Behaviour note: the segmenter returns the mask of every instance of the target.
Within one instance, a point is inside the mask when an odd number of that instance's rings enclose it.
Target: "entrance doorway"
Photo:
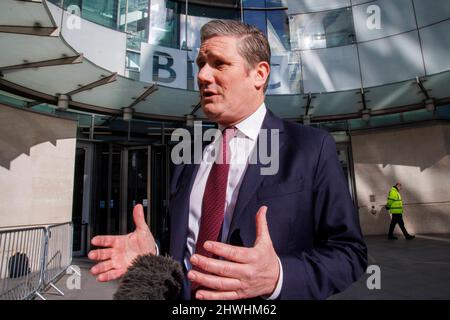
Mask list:
[[[126,234],[135,230],[132,213],[135,205],[139,203],[144,207],[144,217],[154,236],[159,240],[162,253],[168,244],[168,218],[167,220],[169,173],[169,147],[162,145],[149,145],[133,146],[117,143],[101,143],[96,145],[93,195],[92,232],[91,236],[111,234],[113,235]]]

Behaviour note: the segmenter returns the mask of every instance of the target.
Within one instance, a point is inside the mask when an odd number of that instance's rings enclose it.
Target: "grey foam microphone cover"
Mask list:
[[[183,282],[184,275],[180,263],[168,256],[155,256],[151,254],[138,256],[133,262],[121,280],[118,288],[113,297],[114,300],[174,300],[179,299]]]

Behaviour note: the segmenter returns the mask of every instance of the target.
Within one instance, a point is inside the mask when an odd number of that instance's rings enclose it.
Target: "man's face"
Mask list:
[[[397,189],[400,190],[401,190],[402,186],[399,182],[397,185]]]
[[[258,91],[255,86],[260,86],[256,69],[250,70],[244,59],[238,52],[238,39],[227,36],[215,36],[203,42],[201,46],[197,60],[199,70],[197,78],[199,87],[202,107],[204,112],[209,119],[226,126],[234,124],[244,119],[254,111],[263,102],[258,100]]]

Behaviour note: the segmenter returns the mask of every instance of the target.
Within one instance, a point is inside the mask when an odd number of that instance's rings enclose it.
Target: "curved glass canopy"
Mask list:
[[[294,120],[316,122],[346,119],[364,119],[373,115],[391,114],[422,109],[434,110],[438,106],[450,103],[450,34],[450,6],[446,0],[436,0],[431,8],[425,0],[373,1],[240,1],[211,2],[205,1],[133,1],[125,8],[122,1],[97,1],[95,5],[88,1],[29,1],[5,0],[0,2],[0,89],[29,99],[37,104],[44,103],[95,113],[120,116],[132,113],[134,118],[184,121],[187,115],[205,118],[198,106],[199,100],[195,78],[197,71],[194,61],[199,48],[198,31],[203,24],[214,18],[242,19],[259,27],[267,34],[272,48],[272,73],[266,100],[267,106],[281,117]],[[64,5],[65,11],[51,2]]]

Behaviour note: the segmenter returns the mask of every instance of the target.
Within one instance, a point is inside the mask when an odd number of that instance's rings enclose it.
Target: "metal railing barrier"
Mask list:
[[[37,296],[44,300],[46,299],[40,294],[50,286],[56,290],[61,296],[65,294],[54,285],[65,273],[66,269],[71,266],[72,256],[73,226],[71,222],[43,227],[24,228],[18,229],[0,231],[0,300],[17,300],[30,299]]]
[[[42,282],[42,269],[45,247],[46,229],[43,227],[36,227],[32,228],[26,228],[0,231],[0,300],[11,300],[30,299],[40,289]]]

